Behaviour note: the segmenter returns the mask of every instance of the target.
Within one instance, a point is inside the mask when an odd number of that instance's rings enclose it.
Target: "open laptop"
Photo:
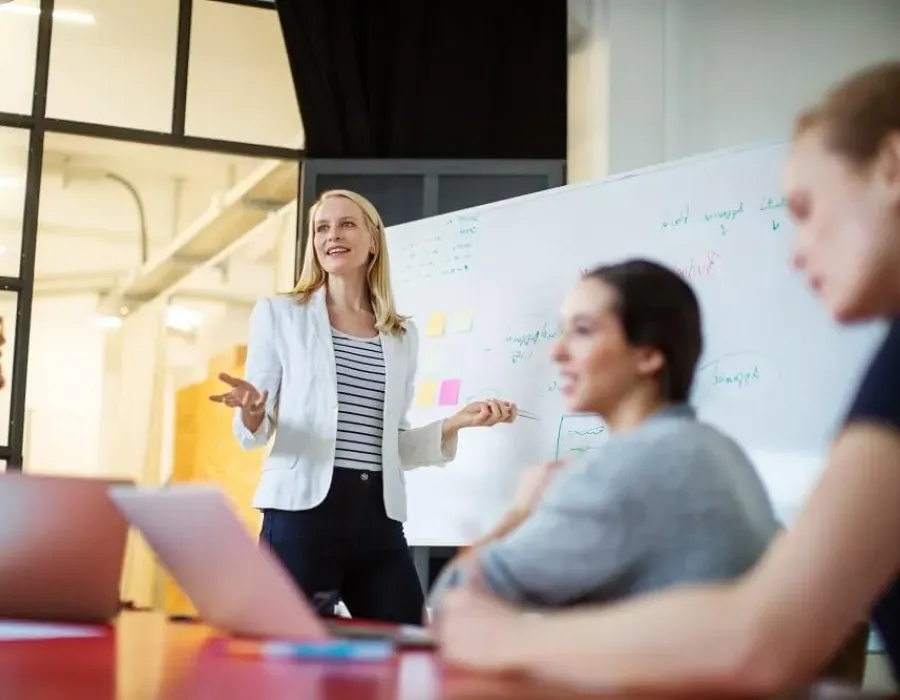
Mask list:
[[[5,473],[0,476],[0,618],[90,623],[107,623],[116,615],[120,606],[120,590],[129,524],[108,497],[110,485],[123,485],[130,482],[81,477],[43,476]]]
[[[110,489],[110,498],[140,533],[178,584],[191,600],[204,622],[236,636],[316,640],[340,637],[389,639],[401,646],[427,647],[433,645],[429,631],[423,627],[352,622],[344,623],[319,617],[283,566],[267,546],[253,539],[222,492],[214,486],[195,484],[155,488],[114,487]]]

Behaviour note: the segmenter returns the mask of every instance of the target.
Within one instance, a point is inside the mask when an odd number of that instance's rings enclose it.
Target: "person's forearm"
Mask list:
[[[577,608],[535,617],[523,617],[514,632],[516,643],[507,644],[505,665],[544,680],[600,690],[673,691],[706,689],[745,692],[767,692],[781,683],[777,672],[768,667],[769,655],[757,653],[762,647],[756,638],[752,617],[740,612],[739,589],[732,586],[707,586],[666,592],[611,607]]]
[[[458,436],[458,433],[461,428],[455,418],[455,416],[452,416],[443,420],[441,426],[441,435],[442,443],[446,443],[454,439]]]
[[[513,531],[523,522],[527,519],[530,514],[529,512],[513,508],[505,513],[499,522],[486,534],[476,540],[469,545],[472,548],[478,548],[504,537]]]

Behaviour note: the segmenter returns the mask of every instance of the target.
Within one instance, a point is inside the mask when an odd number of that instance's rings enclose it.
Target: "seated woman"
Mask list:
[[[475,570],[482,585],[501,598],[531,607],[556,607],[591,601],[608,601],[692,581],[731,580],[755,565],[779,528],[767,492],[743,450],[719,429],[697,420],[687,401],[702,348],[701,319],[697,300],[690,286],[672,271],[657,264],[638,260],[598,268],[585,275],[575,286],[563,306],[563,330],[552,355],[560,368],[569,411],[599,414],[612,433],[602,449],[566,465],[539,466],[527,475],[513,508],[495,532],[445,569],[434,587],[430,604],[436,613],[445,591],[467,581]]]

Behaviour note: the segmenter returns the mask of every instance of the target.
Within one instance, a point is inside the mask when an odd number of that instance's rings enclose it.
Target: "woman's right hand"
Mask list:
[[[227,392],[210,396],[209,400],[220,403],[232,408],[240,408],[246,427],[253,432],[258,428],[264,416],[268,397],[268,391],[261,392],[252,384],[246,380],[232,376],[226,373],[220,373],[217,377],[231,388]]]

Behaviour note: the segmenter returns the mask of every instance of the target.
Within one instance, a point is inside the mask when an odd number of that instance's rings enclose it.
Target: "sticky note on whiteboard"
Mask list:
[[[466,333],[472,330],[474,313],[472,311],[466,310],[461,310],[453,313],[450,318],[449,324],[449,332],[454,333]]]
[[[414,404],[419,407],[435,406],[438,389],[438,382],[431,380],[427,380],[422,382],[418,385],[414,400]]]
[[[461,382],[460,379],[448,379],[441,383],[438,399],[439,406],[455,406],[458,402]]]
[[[445,329],[445,314],[442,312],[434,312],[429,317],[426,328],[426,337],[434,337],[443,336]]]

